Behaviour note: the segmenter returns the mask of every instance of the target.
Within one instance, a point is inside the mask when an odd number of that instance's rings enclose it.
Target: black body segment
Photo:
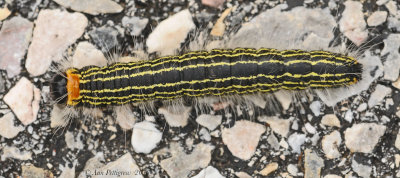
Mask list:
[[[157,99],[167,100],[186,96],[193,97],[241,94],[263,93],[275,91],[281,89],[296,90],[310,88],[331,88],[351,85],[361,79],[362,66],[354,58],[340,54],[322,51],[286,50],[282,51],[268,48],[254,49],[250,48],[237,48],[235,49],[216,49],[209,51],[196,51],[177,56],[168,56],[145,61],[126,63],[117,63],[103,67],[90,66],[79,70],[81,76],[80,81],[80,94],[79,105],[94,107],[109,105],[119,105],[134,102],[142,102]]]

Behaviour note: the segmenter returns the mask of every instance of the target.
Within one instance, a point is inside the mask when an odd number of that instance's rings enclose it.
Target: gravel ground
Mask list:
[[[400,62],[400,5],[393,0],[338,1],[334,0],[292,0],[243,2],[234,0],[184,0],[160,1],[88,0],[84,1],[62,0],[2,0],[0,7],[0,177],[211,177],[322,177],[326,178],[347,177],[400,177],[400,141],[399,124],[400,82],[399,78]],[[194,106],[171,106],[155,102],[152,109],[140,107],[119,107],[98,109],[82,113],[54,105],[50,98],[49,83],[60,64],[67,63],[71,66],[105,65],[116,56],[133,56],[120,61],[153,58],[198,49],[211,49],[217,47],[272,47],[280,49],[292,48],[339,51],[354,54],[364,67],[363,80],[351,87],[325,91],[289,92],[284,91],[264,96],[248,96],[237,102],[230,100],[199,100],[201,108]],[[74,118],[68,122],[64,120],[67,114]]]

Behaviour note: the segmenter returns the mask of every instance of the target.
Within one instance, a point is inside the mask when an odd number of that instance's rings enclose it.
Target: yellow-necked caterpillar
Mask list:
[[[157,99],[168,100],[184,97],[196,97],[230,95],[244,95],[258,93],[267,93],[282,89],[293,90],[330,88],[334,88],[351,85],[361,80],[362,66],[357,60],[352,57],[341,54],[324,51],[280,50],[269,48],[254,49],[250,48],[238,48],[234,49],[214,49],[210,51],[199,51],[189,52],[182,55],[162,57],[144,61],[125,63],[115,63],[104,67],[88,66],[81,69],[69,68],[62,74],[56,75],[51,83],[51,91],[53,99],[61,104],[65,103],[67,106],[102,107],[109,105],[122,105],[128,103],[139,103]]]

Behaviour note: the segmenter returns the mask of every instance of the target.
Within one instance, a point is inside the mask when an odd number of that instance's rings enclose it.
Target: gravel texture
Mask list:
[[[119,0],[0,0],[0,177],[186,177],[322,177],[326,178],[349,177],[400,177],[400,92],[400,53],[400,4],[394,0],[376,0],[355,1],[333,0],[275,0],[265,1],[209,0],[137,1]],[[59,69],[92,65],[103,66],[116,60],[132,61],[202,49],[211,49],[217,47],[227,48],[244,47],[273,47],[278,49],[297,48],[312,50],[326,49],[354,54],[364,67],[363,80],[353,86],[329,90],[298,92],[279,91],[266,97],[252,96],[243,97],[241,102],[230,100],[198,100],[199,105],[189,106],[161,105],[158,101],[146,106],[118,107],[79,111],[57,107],[50,98],[49,82]],[[72,120],[66,120],[64,116],[69,116]]]

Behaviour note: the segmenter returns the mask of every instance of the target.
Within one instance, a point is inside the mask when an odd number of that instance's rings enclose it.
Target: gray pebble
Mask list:
[[[89,34],[93,41],[99,46],[100,46],[103,51],[109,51],[109,50],[117,45],[118,45],[118,41],[117,37],[118,33],[115,29],[111,27],[106,27],[104,26],[93,30],[89,32]]]
[[[146,18],[142,18],[144,19],[137,17],[123,17],[122,20],[122,26],[130,30],[130,35],[135,36],[136,36],[140,35],[142,31],[147,25],[149,20]]]

